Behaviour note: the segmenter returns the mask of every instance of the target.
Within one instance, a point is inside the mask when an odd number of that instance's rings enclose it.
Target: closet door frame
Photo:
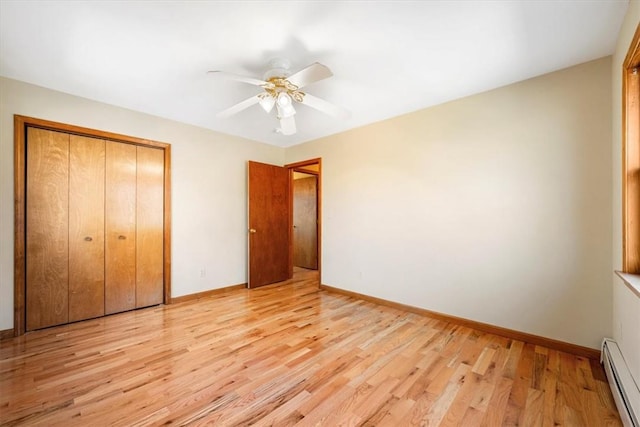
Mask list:
[[[139,146],[150,147],[163,150],[164,154],[164,215],[163,262],[164,266],[163,277],[163,304],[171,304],[171,144],[124,135],[19,115],[14,115],[14,326],[13,331],[15,336],[23,335],[26,330],[26,182],[26,146],[27,128],[32,127],[71,134],[96,138]]]

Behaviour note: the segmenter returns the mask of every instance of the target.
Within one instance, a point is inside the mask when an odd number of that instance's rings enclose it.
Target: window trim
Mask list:
[[[622,149],[623,159],[622,175],[623,251],[623,273],[640,274],[640,136],[640,25],[638,25],[623,64],[622,75],[622,97],[623,101],[622,110]]]

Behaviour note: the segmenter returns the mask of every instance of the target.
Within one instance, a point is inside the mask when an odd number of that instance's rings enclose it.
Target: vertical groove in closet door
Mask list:
[[[68,322],[68,226],[69,162],[69,135],[62,133],[29,127],[27,133],[27,171],[26,232],[26,329],[31,330],[61,324]]]
[[[106,176],[105,205],[106,218],[105,231],[106,235],[105,307],[106,315],[136,308],[136,168],[136,146],[128,144],[106,141]]]
[[[163,303],[163,266],[164,194],[164,152],[158,149],[137,146],[137,202],[136,263],[136,307],[142,307]]]
[[[69,322],[104,316],[104,196],[105,174],[105,141],[94,138],[71,135],[69,144]]]

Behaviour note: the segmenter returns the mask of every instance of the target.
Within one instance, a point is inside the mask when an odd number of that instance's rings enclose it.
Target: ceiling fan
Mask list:
[[[343,108],[299,90],[308,85],[327,78],[333,75],[329,68],[322,64],[316,62],[303,69],[292,74],[290,72],[290,61],[280,58],[269,61],[269,69],[264,75],[262,80],[219,71],[208,71],[208,73],[217,75],[225,78],[250,84],[261,87],[264,91],[218,113],[216,117],[227,118],[248,108],[253,105],[258,104],[269,114],[276,107],[277,117],[281,127],[276,130],[284,135],[292,135],[296,133],[296,125],[294,117],[296,113],[294,104],[299,103],[313,108],[337,118],[346,119],[351,114]]]

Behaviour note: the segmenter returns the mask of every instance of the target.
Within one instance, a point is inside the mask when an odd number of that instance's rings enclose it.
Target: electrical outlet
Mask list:
[[[200,277],[202,278],[206,277],[206,269],[202,268],[200,271]]]

